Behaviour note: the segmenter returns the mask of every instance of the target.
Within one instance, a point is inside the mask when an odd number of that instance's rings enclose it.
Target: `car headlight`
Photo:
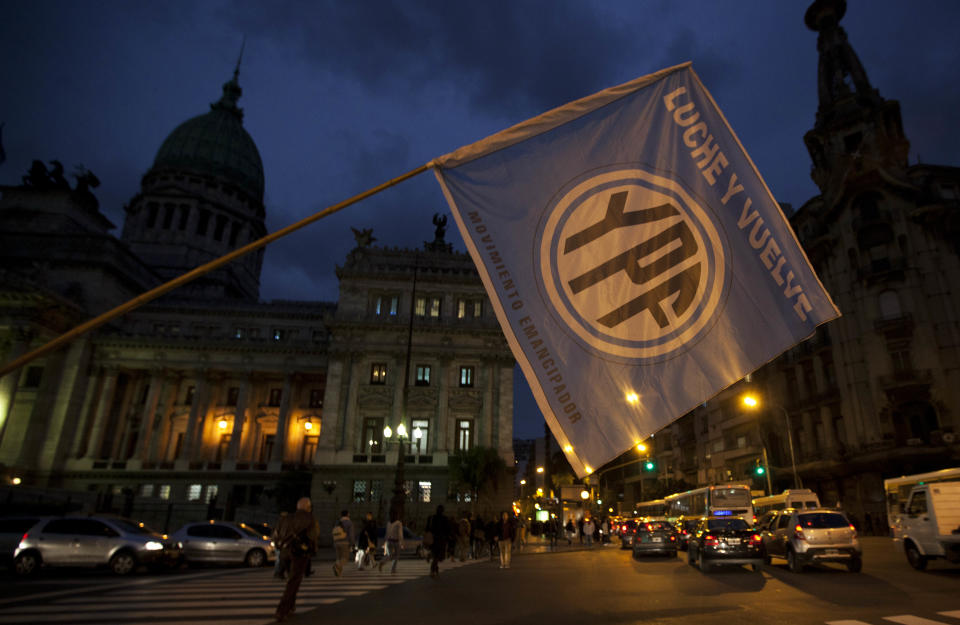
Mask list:
[[[155,541],[149,541],[144,544],[146,550],[151,551],[160,550],[164,549],[162,543]]]

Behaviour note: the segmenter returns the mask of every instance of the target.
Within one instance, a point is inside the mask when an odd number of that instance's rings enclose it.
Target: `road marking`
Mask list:
[[[174,577],[162,577],[131,580],[123,583],[109,584],[94,584],[81,588],[23,595],[16,597],[0,599],[1,605],[54,597],[81,594],[92,591],[100,592],[135,586],[147,586],[166,582],[222,575],[230,575],[250,572],[244,569],[234,571],[217,571],[178,575]]]
[[[960,618],[960,610],[954,610],[956,611],[950,611],[940,612],[937,614],[954,618]]]
[[[838,621],[829,621],[824,624],[826,625],[871,625],[863,621],[857,620],[840,620]]]
[[[258,616],[262,619],[260,623],[268,622],[274,607],[268,610],[263,607],[254,608],[239,608],[235,609],[219,608],[180,610],[171,610],[158,613],[156,610],[106,612],[86,613],[73,613],[69,616],[70,622],[91,622],[100,623],[111,620],[144,619],[161,617],[165,618],[188,617],[196,618],[206,616],[226,617],[235,616]],[[29,618],[29,623],[46,622],[63,623],[64,616],[62,612],[51,614],[22,613],[10,614],[6,611],[0,618],[0,623],[22,623],[25,616]],[[339,602],[342,598],[323,599],[322,604],[331,604]]]
[[[298,598],[313,597],[344,596],[361,596],[367,594],[370,590],[362,590],[324,591],[298,592]],[[73,598],[56,601],[54,605],[67,606],[91,604],[103,604],[104,597],[85,597],[81,598]],[[144,598],[140,596],[128,596],[110,595],[110,603],[134,603],[143,602]],[[219,602],[232,605],[237,599],[222,596],[214,598],[204,598],[204,606]],[[277,600],[282,593],[282,589],[278,589],[278,592],[268,596],[272,600]],[[243,593],[240,599],[258,600],[248,593]],[[193,598],[177,600],[177,605],[181,605],[194,599]],[[165,605],[170,606],[170,601],[166,601]],[[178,592],[177,597],[183,597]]]
[[[941,621],[936,621],[911,615],[894,615],[896,616],[883,617],[884,620],[890,621],[904,625],[948,625]]]

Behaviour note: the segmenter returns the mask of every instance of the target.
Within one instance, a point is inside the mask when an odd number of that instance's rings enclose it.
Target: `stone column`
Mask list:
[[[128,468],[135,469],[140,468],[146,459],[145,454],[147,443],[153,435],[156,412],[163,389],[165,378],[164,373],[160,370],[154,370],[150,377],[148,395],[140,417],[140,425],[133,455]]]
[[[12,415],[17,389],[19,385],[20,374],[25,369],[21,367],[0,378],[0,450],[3,446],[4,436],[8,428],[8,424]],[[33,332],[20,328],[16,328],[13,333],[14,337],[12,345],[6,354],[5,361],[10,362],[26,353],[34,336]]]
[[[197,371],[194,381],[195,390],[183,442],[179,455],[176,459],[176,470],[187,469],[193,458],[194,447],[200,425],[205,415],[207,407],[208,384],[207,379],[207,369]]]
[[[43,442],[49,431],[51,418],[60,390],[59,386],[67,354],[62,350],[50,355],[42,361],[43,369],[41,380],[20,447],[20,452],[17,458],[16,465],[22,469],[37,470],[50,470],[40,464],[40,454]]]
[[[250,377],[252,373],[248,372],[247,376],[242,382],[239,392],[237,403],[234,413],[233,427],[226,460],[224,467],[225,471],[235,469],[242,436],[245,430],[249,433],[250,428],[246,426],[246,410],[250,395],[251,385],[251,381]]]
[[[139,389],[143,383],[143,375],[141,370],[129,375],[117,421],[117,429],[109,458],[115,461],[126,461],[126,443],[131,434],[133,415],[133,405],[138,394]]]
[[[449,438],[449,393],[450,359],[441,359],[439,362],[439,371],[436,377],[438,381],[438,399],[435,450],[450,454],[455,446],[453,440]]]
[[[104,436],[104,432],[109,416],[110,408],[113,403],[118,375],[118,371],[116,367],[109,366],[104,369],[103,382],[97,403],[96,410],[89,440],[84,457],[91,460],[99,459]]]
[[[175,404],[179,385],[179,376],[169,374],[165,381],[166,392],[164,401],[156,418],[157,424],[149,443],[149,447],[144,460],[150,462],[165,462],[170,440],[172,428],[172,409]]]
[[[89,444],[89,437],[88,424],[90,424],[95,404],[95,399],[98,388],[103,381],[103,371],[99,370],[88,378],[87,389],[85,393],[83,406],[80,415],[80,422],[78,426],[77,433],[70,455],[71,459],[82,458],[85,451],[85,447]]]
[[[288,434],[288,424],[291,400],[293,381],[293,374],[287,373],[284,379],[278,415],[277,430],[275,436],[272,454],[270,461],[271,466],[269,470],[279,470],[283,462]]]

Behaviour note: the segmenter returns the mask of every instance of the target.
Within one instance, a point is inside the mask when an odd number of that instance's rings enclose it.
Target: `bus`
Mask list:
[[[944,469],[937,471],[894,478],[884,480],[884,486],[888,524],[890,535],[894,535],[894,529],[902,513],[902,508],[906,503],[913,486],[933,482],[960,481],[960,467]]]
[[[753,525],[754,519],[750,486],[744,484],[733,483],[721,485],[712,485],[680,493],[673,494],[665,498],[668,520],[675,521],[681,517],[686,518],[706,516],[742,516],[749,524]]]
[[[666,517],[667,511],[665,499],[658,499],[637,503],[634,507],[634,517],[656,517],[661,518]]]
[[[754,513],[758,518],[772,510],[781,510],[787,508],[820,508],[820,503],[818,497],[814,492],[808,489],[791,489],[783,491],[781,494],[761,497],[752,500]]]

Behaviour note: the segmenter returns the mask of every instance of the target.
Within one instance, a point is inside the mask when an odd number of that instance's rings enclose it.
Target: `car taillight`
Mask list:
[[[671,541],[675,541],[676,539],[677,538],[673,535],[671,535],[670,538]]]
[[[704,544],[707,546],[717,546],[718,542],[716,537],[712,535],[704,535]]]
[[[633,534],[636,534],[637,533],[637,529],[635,527],[632,531]]]
[[[761,536],[758,534],[753,534],[750,538],[750,542],[755,543],[760,543],[761,541]]]
[[[794,536],[799,540],[805,540],[805,537],[803,533],[803,529],[801,525],[797,525],[795,528],[795,532]]]
[[[28,539],[29,535],[26,531],[22,536],[21,541],[21,542],[25,541]]]
[[[652,525],[648,523],[647,525],[646,523],[646,530],[649,532],[653,531],[653,529]]]

